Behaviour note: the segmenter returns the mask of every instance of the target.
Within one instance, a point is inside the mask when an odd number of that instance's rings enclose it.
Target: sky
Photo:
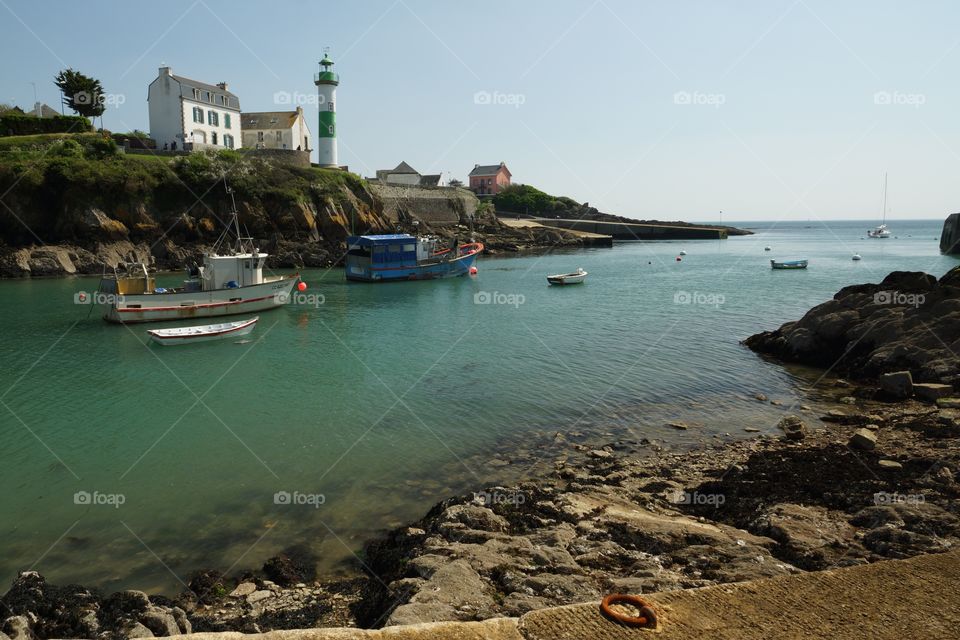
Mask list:
[[[884,173],[889,173],[888,219],[939,218],[960,209],[960,30],[960,2],[931,0],[921,2],[786,0],[739,1],[533,0],[494,3],[414,0],[229,2],[216,0],[112,1],[44,3],[33,0],[0,0],[0,102],[30,106],[36,98],[57,108],[60,95],[51,80],[67,66],[100,79],[110,99],[103,123],[110,131],[148,130],[147,87],[164,63],[179,75],[211,83],[227,81],[246,111],[282,110],[300,102],[315,133],[317,108],[312,77],[327,46],[341,80],[337,94],[339,160],[364,177],[406,161],[419,171],[463,180],[474,165],[506,162],[515,181],[588,203],[606,212],[644,219],[704,221],[743,220],[878,219],[882,214]]]

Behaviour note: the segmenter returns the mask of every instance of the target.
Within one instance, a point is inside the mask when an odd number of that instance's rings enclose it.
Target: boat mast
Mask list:
[[[883,211],[882,216],[882,224],[886,225],[885,224],[885,220],[887,209],[887,172],[885,172],[884,183]]]

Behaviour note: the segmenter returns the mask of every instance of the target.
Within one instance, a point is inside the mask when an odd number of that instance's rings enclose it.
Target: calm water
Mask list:
[[[482,259],[475,279],[383,285],[345,284],[340,270],[305,272],[310,292],[326,296],[322,306],[293,306],[265,314],[248,344],[219,343],[171,348],[145,346],[144,329],[109,326],[72,299],[77,290],[95,290],[95,278],[0,282],[0,394],[0,487],[0,585],[20,569],[35,567],[54,580],[173,592],[189,570],[201,567],[250,568],[292,543],[309,544],[322,555],[322,571],[335,571],[373,532],[420,517],[434,502],[450,494],[529,473],[528,459],[555,454],[537,445],[546,433],[570,429],[609,438],[650,438],[670,445],[753,426],[768,430],[783,410],[749,399],[757,391],[790,404],[803,398],[799,380],[781,368],[764,362],[738,344],[745,336],[795,318],[845,285],[878,280],[893,269],[923,270],[940,276],[959,261],[938,254],[939,221],[890,223],[897,239],[862,240],[867,223],[750,225],[758,235],[721,241],[642,243],[538,257]],[[549,288],[543,276],[581,266],[592,273],[583,287]],[[768,258],[809,257],[812,265],[806,272],[772,272]],[[662,425],[673,418],[699,423],[698,428],[679,433]],[[288,492],[304,504],[275,504],[275,492]]]

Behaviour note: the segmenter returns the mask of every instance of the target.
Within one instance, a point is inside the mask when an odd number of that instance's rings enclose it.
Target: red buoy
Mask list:
[[[302,292],[306,290],[308,285],[304,282],[302,281],[297,284],[297,287],[298,291]]]
[[[682,258],[679,256],[677,256],[676,259],[677,262],[682,261]]]
[[[471,275],[475,275],[479,272],[478,271],[477,267],[473,266],[472,265],[469,269],[469,274]]]

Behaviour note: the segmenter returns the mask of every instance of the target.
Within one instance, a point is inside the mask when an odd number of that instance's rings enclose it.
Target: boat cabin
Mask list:
[[[439,238],[432,236],[417,237],[407,234],[351,236],[347,238],[348,250],[345,262],[348,277],[363,279],[379,279],[381,272],[401,271],[417,268],[436,256],[439,244]]]
[[[225,256],[208,254],[204,256],[204,265],[198,270],[203,290],[211,290],[244,287],[263,283],[263,267],[268,256],[254,248],[251,252]]]

